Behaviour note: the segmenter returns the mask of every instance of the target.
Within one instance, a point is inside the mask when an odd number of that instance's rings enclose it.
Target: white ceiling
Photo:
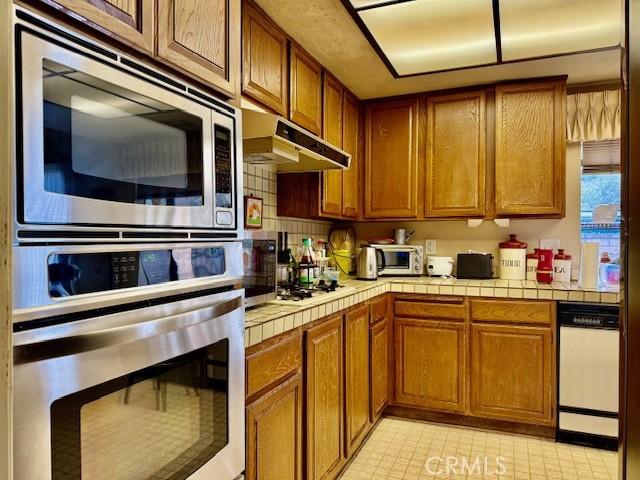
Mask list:
[[[269,16],[361,99],[372,98],[533,77],[567,75],[569,84],[578,84],[617,81],[620,76],[620,49],[616,47],[583,53],[398,78],[394,77],[355,22],[340,0],[256,0]],[[413,10],[413,14],[389,15],[370,19],[370,25],[379,32],[379,43],[386,46],[393,58],[400,59],[398,65],[408,71],[421,62],[429,68],[441,69],[449,60],[476,65],[489,57],[489,43],[493,48],[492,57],[495,62],[495,36],[491,19],[491,40],[487,32],[488,18],[486,6],[491,0],[413,0],[396,6],[430,4],[431,12],[440,10],[440,22]],[[597,49],[608,44],[618,44],[621,36],[622,14],[619,0],[500,0],[502,18],[506,18],[513,27],[503,28],[503,56],[507,59],[545,55],[585,49]],[[473,21],[463,21],[458,8],[463,2],[466,6],[465,11],[474,10]],[[567,20],[582,14],[582,22],[572,29],[567,27]],[[358,7],[378,3],[383,0],[352,0]],[[359,13],[373,12],[381,8],[373,8]],[[445,8],[446,4],[456,6],[455,10]],[[470,48],[472,41],[478,42],[478,46]],[[458,37],[450,34],[456,30]]]

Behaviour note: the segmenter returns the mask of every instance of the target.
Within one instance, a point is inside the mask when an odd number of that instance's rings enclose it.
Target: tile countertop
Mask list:
[[[555,282],[551,284],[540,284],[534,281],[502,280],[498,279],[484,280],[467,280],[451,278],[413,277],[382,277],[375,281],[368,281],[351,278],[339,282],[345,287],[332,294],[316,295],[313,299],[299,302],[272,302],[247,310],[245,320],[245,347],[251,346],[280,334],[388,292],[491,297],[499,298],[532,299],[602,303],[619,303],[620,298],[618,290],[582,290],[575,281],[570,284]]]

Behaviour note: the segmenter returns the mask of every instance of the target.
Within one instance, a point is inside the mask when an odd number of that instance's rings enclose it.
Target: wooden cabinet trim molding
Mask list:
[[[427,117],[426,148],[425,216],[438,218],[449,217],[482,217],[485,213],[486,128],[486,95],[484,90],[453,94],[427,97],[426,102]]]
[[[156,0],[138,0],[130,1],[125,5],[115,0],[41,0],[40,1],[76,19],[80,17],[86,20],[90,27],[111,37],[116,36],[124,43],[136,49],[152,54],[154,50],[156,9]]]
[[[352,156],[349,170],[342,172],[343,203],[342,208],[342,213],[344,217],[355,219],[359,213],[359,199],[360,195],[359,184],[360,155],[359,148],[360,123],[359,118],[360,114],[359,103],[358,99],[345,89],[343,99],[343,136],[342,148]]]
[[[322,68],[320,64],[295,43],[291,41],[290,46],[290,87],[289,118],[316,135],[321,135],[322,119]],[[298,63],[306,69],[310,75],[308,78],[299,78]]]
[[[238,96],[240,84],[241,44],[241,0],[216,0],[213,5],[207,0],[191,0],[181,3],[184,11],[178,11],[176,0],[161,0],[158,5],[158,32],[157,55],[174,67],[198,78],[234,98]],[[199,31],[188,31],[192,27],[209,28],[208,36]]]
[[[242,57],[243,93],[253,98],[282,115],[287,116],[289,99],[288,90],[289,86],[288,47],[288,40],[286,35],[259,7],[249,0],[243,0],[242,23],[243,27],[242,40]]]

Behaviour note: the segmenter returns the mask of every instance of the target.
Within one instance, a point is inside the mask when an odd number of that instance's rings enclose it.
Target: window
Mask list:
[[[621,215],[620,209],[621,195],[621,177],[619,168],[620,148],[619,141],[586,142],[582,143],[582,162],[583,168],[581,184],[581,241],[596,241],[600,243],[600,254],[607,252],[612,261],[620,259],[620,237]]]

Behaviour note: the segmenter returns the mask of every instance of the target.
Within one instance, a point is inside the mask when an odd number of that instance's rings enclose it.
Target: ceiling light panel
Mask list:
[[[621,0],[500,0],[500,7],[502,56],[505,61],[537,57],[616,46],[620,44],[622,29],[622,11]]]
[[[361,8],[368,8],[384,4],[389,3],[390,0],[350,0],[350,2],[354,8],[358,9]],[[405,0],[408,1],[414,1],[412,0]]]
[[[495,63],[497,59],[493,21],[492,0],[414,0],[361,10],[358,14],[384,53],[399,75],[407,75]]]

